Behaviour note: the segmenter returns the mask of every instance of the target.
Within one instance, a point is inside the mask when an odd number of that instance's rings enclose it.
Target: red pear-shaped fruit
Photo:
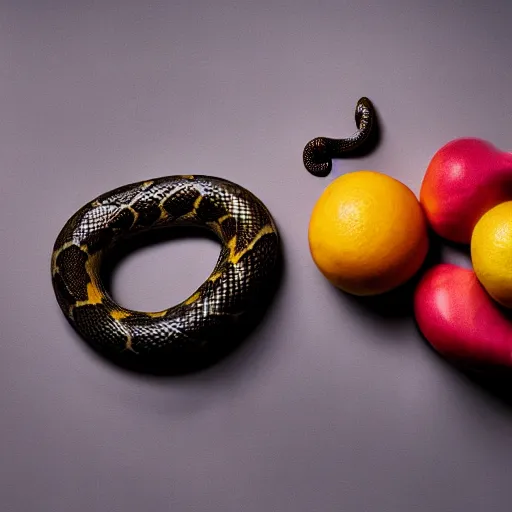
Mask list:
[[[420,330],[428,341],[439,353],[448,358],[472,363],[512,368],[512,322],[484,290],[473,271],[450,264],[440,264],[431,269],[424,275],[415,291],[414,306],[416,320]]]
[[[449,142],[436,152],[427,168],[420,191],[420,201],[425,211],[428,221],[435,232],[442,237],[455,242],[469,244],[473,229],[480,218],[485,212],[502,202],[512,199],[512,154],[501,151],[487,141],[474,138],[461,138]]]

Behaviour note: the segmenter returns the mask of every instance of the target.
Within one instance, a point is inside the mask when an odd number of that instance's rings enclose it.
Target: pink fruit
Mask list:
[[[462,138],[451,141],[436,152],[427,169],[420,192],[420,200],[430,225],[437,234],[449,240],[460,243],[470,244],[472,231],[480,218],[485,212],[500,203],[512,199],[512,154],[501,151],[487,141],[474,138]]]
[[[430,270],[424,275],[415,292],[414,303],[415,317],[420,330],[432,346],[441,354],[447,357],[472,363],[512,367],[512,323],[500,308],[488,295],[479,282],[474,272],[451,264],[440,264]]]

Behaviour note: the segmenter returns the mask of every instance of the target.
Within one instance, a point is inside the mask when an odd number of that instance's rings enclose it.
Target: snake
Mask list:
[[[323,137],[317,137],[309,141],[305,146],[303,152],[303,162],[306,169],[313,175],[318,177],[327,176],[330,172],[332,168],[332,159],[341,157],[344,154],[359,148],[367,141],[375,124],[375,110],[371,101],[366,97],[362,97],[357,101],[355,112],[355,119],[357,130],[354,134],[346,138],[338,139]]]
[[[172,175],[125,185],[100,195],[77,210],[67,221],[55,240],[51,260],[52,283],[58,305],[75,331],[95,348],[113,356],[129,354],[133,357],[163,360],[187,354],[196,354],[213,343],[221,343],[230,336],[233,327],[258,300],[275,267],[279,252],[279,236],[275,222],[270,212],[260,199],[244,187],[226,179],[204,175]],[[164,310],[151,312],[131,310],[120,305],[109,292],[102,277],[102,263],[119,242],[136,234],[156,229],[175,226],[193,226],[208,230],[220,241],[221,249],[217,262],[208,278],[184,300]]]

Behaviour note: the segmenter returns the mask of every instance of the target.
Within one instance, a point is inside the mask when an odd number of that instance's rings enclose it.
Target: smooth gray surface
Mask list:
[[[425,168],[435,150],[451,138],[468,135],[486,138],[502,148],[512,147],[511,3],[507,2],[390,1],[379,3],[334,0],[237,2],[219,1],[88,1],[4,0],[0,5],[0,124],[1,214],[0,501],[1,512],[120,511],[282,511],[469,512],[510,510],[512,467],[512,416],[510,406],[436,356],[422,341],[410,316],[386,315],[339,294],[322,279],[312,263],[307,246],[307,226],[311,208],[324,187],[340,173],[368,167],[396,176],[418,193]],[[67,218],[86,201],[119,185],[165,174],[203,172],[236,180],[260,196],[276,216],[285,244],[286,270],[275,304],[258,329],[234,355],[203,374],[171,379],[142,377],[123,372],[93,355],[68,327],[54,300],[48,264],[54,239]],[[114,280],[115,294],[126,306],[161,309],[179,300],[209,274],[217,255],[217,244],[206,240],[172,242],[132,253],[120,264]],[[339,161],[329,179],[313,178],[302,168],[303,145],[316,135],[344,136],[354,132],[353,108],[361,95],[368,95],[377,105],[384,130],[380,147],[364,159]]]

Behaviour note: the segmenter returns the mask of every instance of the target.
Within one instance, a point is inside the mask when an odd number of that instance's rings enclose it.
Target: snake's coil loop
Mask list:
[[[100,196],[77,211],[66,223],[55,242],[51,265],[52,281],[57,300],[63,312],[77,332],[95,347],[110,353],[157,357],[176,355],[181,353],[194,354],[214,340],[227,339],[233,325],[247,310],[264,287],[272,272],[278,256],[278,233],[271,215],[262,202],[245,188],[226,180],[207,176],[170,176],[123,186]],[[100,278],[101,263],[108,250],[119,240],[130,234],[165,226],[190,225],[205,227],[214,232],[221,242],[222,248],[217,264],[208,279],[193,293],[181,303],[159,312],[144,312],[129,310],[116,303],[106,290]]]

